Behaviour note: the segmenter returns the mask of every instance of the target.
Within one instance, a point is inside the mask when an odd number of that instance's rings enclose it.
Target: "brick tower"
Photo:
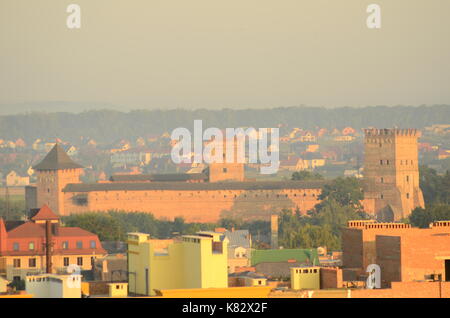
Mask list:
[[[51,210],[61,215],[64,215],[64,198],[62,190],[68,183],[79,183],[80,181],[79,177],[82,172],[83,167],[75,162],[70,158],[59,144],[56,144],[43,160],[40,163],[33,167],[37,174],[37,206],[47,205]]]
[[[228,141],[223,142],[221,145],[223,148],[223,158],[222,162],[216,162],[209,164],[209,182],[235,181],[242,182],[245,178],[245,172],[244,174],[245,165],[244,163],[240,163],[238,159],[238,145],[237,138],[234,138],[232,142],[233,142],[233,158],[232,162],[227,162],[226,157],[227,148],[226,146]]]
[[[378,220],[387,222],[398,221],[409,216],[412,210],[417,207],[424,207],[424,203],[422,191],[419,187],[418,150],[417,139],[421,136],[420,131],[413,129],[365,129],[365,136],[364,182],[364,205],[366,212],[373,214]]]

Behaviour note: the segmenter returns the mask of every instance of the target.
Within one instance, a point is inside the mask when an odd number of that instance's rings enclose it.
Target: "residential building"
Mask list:
[[[130,294],[143,295],[156,295],[155,290],[209,288],[226,288],[228,284],[227,262],[228,240],[222,233],[210,232],[200,232],[195,235],[185,235],[179,240],[168,246],[168,253],[157,253],[148,234],[138,233],[128,233],[128,256],[129,290]]]
[[[215,232],[223,233],[229,241],[228,246],[228,272],[231,273],[235,272],[236,268],[250,266],[251,245],[252,243],[251,236],[248,230],[236,230],[232,229],[230,231],[223,229],[215,229]]]
[[[29,185],[30,184],[30,180],[29,176],[23,176],[17,173],[16,171],[12,170],[6,176],[6,186],[10,187],[25,186]]]
[[[4,275],[9,280],[23,280],[27,275],[38,274],[50,271],[50,273],[66,273],[68,266],[74,264],[79,266],[81,270],[91,270],[95,258],[104,256],[106,252],[101,245],[97,235],[77,227],[64,227],[60,225],[60,218],[45,205],[41,209],[32,211],[29,221],[5,221],[0,218],[0,275]],[[47,253],[47,244],[51,244],[51,252]]]

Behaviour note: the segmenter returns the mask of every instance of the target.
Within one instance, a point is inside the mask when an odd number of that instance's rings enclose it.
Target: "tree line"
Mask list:
[[[13,140],[21,138],[30,143],[38,137],[46,139],[59,138],[74,143],[80,140],[80,132],[85,137],[92,138],[101,143],[111,143],[121,139],[133,139],[153,134],[160,134],[164,132],[169,132],[178,127],[192,128],[195,119],[202,119],[204,127],[256,127],[300,127],[306,129],[312,129],[323,128],[332,129],[336,128],[341,129],[347,126],[357,129],[369,127],[380,127],[387,128],[397,126],[401,128],[421,128],[434,124],[447,123],[446,119],[450,117],[450,105],[436,105],[415,107],[405,106],[397,106],[393,107],[379,106],[357,108],[345,107],[331,109],[316,107],[285,107],[269,109],[249,109],[235,110],[231,109],[213,110],[200,109],[194,110],[179,109],[167,110],[138,110],[127,112],[122,112],[111,110],[86,111],[81,113],[57,112],[51,113],[37,112],[13,115],[0,116],[0,138]]]

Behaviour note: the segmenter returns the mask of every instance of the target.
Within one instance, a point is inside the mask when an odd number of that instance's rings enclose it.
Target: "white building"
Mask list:
[[[25,284],[27,294],[33,295],[34,298],[81,298],[81,281],[82,275],[70,274],[72,275],[41,274],[43,275],[34,275],[26,277]]]
[[[110,161],[112,165],[116,166],[131,165],[147,165],[151,160],[151,153],[149,152],[133,151],[121,151],[123,152],[118,152],[113,154]]]

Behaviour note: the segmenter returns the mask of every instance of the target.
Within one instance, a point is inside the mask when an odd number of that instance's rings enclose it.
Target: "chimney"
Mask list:
[[[59,234],[59,226],[60,228],[59,222],[57,223],[53,223],[52,226],[52,234],[56,236],[60,235]]]
[[[46,273],[52,273],[52,225],[50,220],[46,220],[46,240],[45,244],[46,256]]]

